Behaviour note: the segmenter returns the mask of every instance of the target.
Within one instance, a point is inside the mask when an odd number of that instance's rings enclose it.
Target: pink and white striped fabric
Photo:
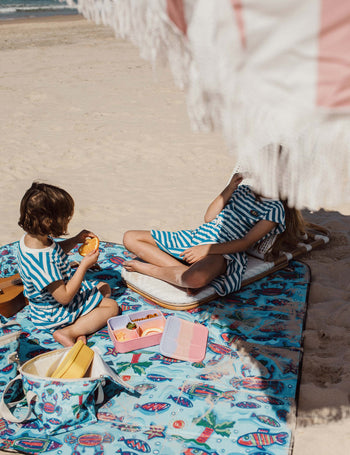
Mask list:
[[[111,26],[120,37],[129,39],[140,48],[140,55],[153,63],[162,62],[170,66],[177,84],[186,91],[191,125],[196,129],[221,129],[227,140],[228,146],[239,160],[241,167],[250,173],[257,189],[267,196],[288,196],[291,205],[313,209],[342,207],[350,204],[350,0],[344,0],[194,0],[74,0],[68,0],[78,4],[78,9],[89,19]]]

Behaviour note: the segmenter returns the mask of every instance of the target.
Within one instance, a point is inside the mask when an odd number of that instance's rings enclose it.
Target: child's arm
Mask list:
[[[233,192],[237,189],[238,185],[242,182],[243,178],[241,175],[236,173],[232,177],[229,183],[225,188],[212,202],[209,206],[205,214],[204,219],[205,223],[212,221],[222,210],[224,208],[231,197]]]
[[[216,254],[220,255],[229,254],[246,251],[251,246],[261,239],[275,227],[277,223],[266,220],[261,220],[241,239],[229,241],[224,243],[199,245],[191,247],[184,251],[180,256],[187,262],[191,264],[197,262],[210,254]]]
[[[59,242],[59,244],[65,253],[67,253],[73,249],[78,243],[84,243],[85,239],[88,237],[96,237],[96,235],[90,231],[86,230],[82,230],[80,233],[75,236],[65,240]]]
[[[57,302],[61,303],[62,305],[66,305],[71,302],[74,297],[79,290],[82,282],[84,278],[86,272],[92,265],[96,263],[99,255],[99,251],[97,250],[90,254],[85,256],[80,263],[77,269],[71,279],[65,284],[63,280],[52,282],[47,288]]]

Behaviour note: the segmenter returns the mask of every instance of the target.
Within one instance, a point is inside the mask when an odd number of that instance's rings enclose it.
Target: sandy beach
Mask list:
[[[23,233],[17,224],[21,197],[34,180],[48,182],[65,188],[74,197],[76,208],[69,229],[72,235],[84,228],[92,230],[103,240],[121,243],[124,232],[129,229],[163,228],[171,230],[194,227],[201,223],[207,206],[225,185],[235,164],[234,157],[230,156],[220,133],[198,133],[191,130],[186,110],[185,97],[175,86],[170,72],[163,68],[153,69],[139,57],[138,50],[129,43],[116,39],[111,30],[90,23],[78,16],[42,20],[4,21],[0,25],[0,100],[1,213],[0,246],[18,240]],[[339,207],[337,211],[304,212],[307,219],[331,230],[332,239],[329,245],[308,255],[304,260],[310,266],[312,277],[304,342],[304,353],[293,455],[322,455],[345,453],[350,442],[350,207]]]

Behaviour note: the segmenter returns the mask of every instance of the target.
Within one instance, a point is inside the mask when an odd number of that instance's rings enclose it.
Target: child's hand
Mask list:
[[[99,255],[99,251],[98,249],[93,252],[84,256],[81,262],[81,264],[84,268],[88,269],[96,263],[98,259]]]
[[[210,248],[211,244],[205,244],[203,245],[198,245],[191,247],[187,249],[182,253],[180,253],[180,255],[187,263],[192,264],[204,258],[209,255]]]
[[[97,237],[95,234],[90,231],[86,230],[82,230],[80,233],[75,236],[76,243],[84,243],[86,238],[90,238]]]
[[[239,185],[243,180],[243,176],[241,174],[237,173],[235,173],[232,177],[230,181],[229,185],[232,190],[232,192],[236,190]]]

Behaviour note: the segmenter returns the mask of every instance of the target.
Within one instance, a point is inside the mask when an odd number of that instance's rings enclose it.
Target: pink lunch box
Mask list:
[[[205,357],[208,334],[208,328],[200,323],[193,322],[174,316],[169,316],[166,320],[161,311],[153,309],[134,313],[131,315],[123,315],[110,318],[107,323],[109,334],[113,342],[117,352],[124,353],[143,348],[160,344],[159,351],[165,356],[181,360],[186,360],[192,362],[201,362]],[[127,328],[128,323],[133,323],[137,326],[131,330]]]

